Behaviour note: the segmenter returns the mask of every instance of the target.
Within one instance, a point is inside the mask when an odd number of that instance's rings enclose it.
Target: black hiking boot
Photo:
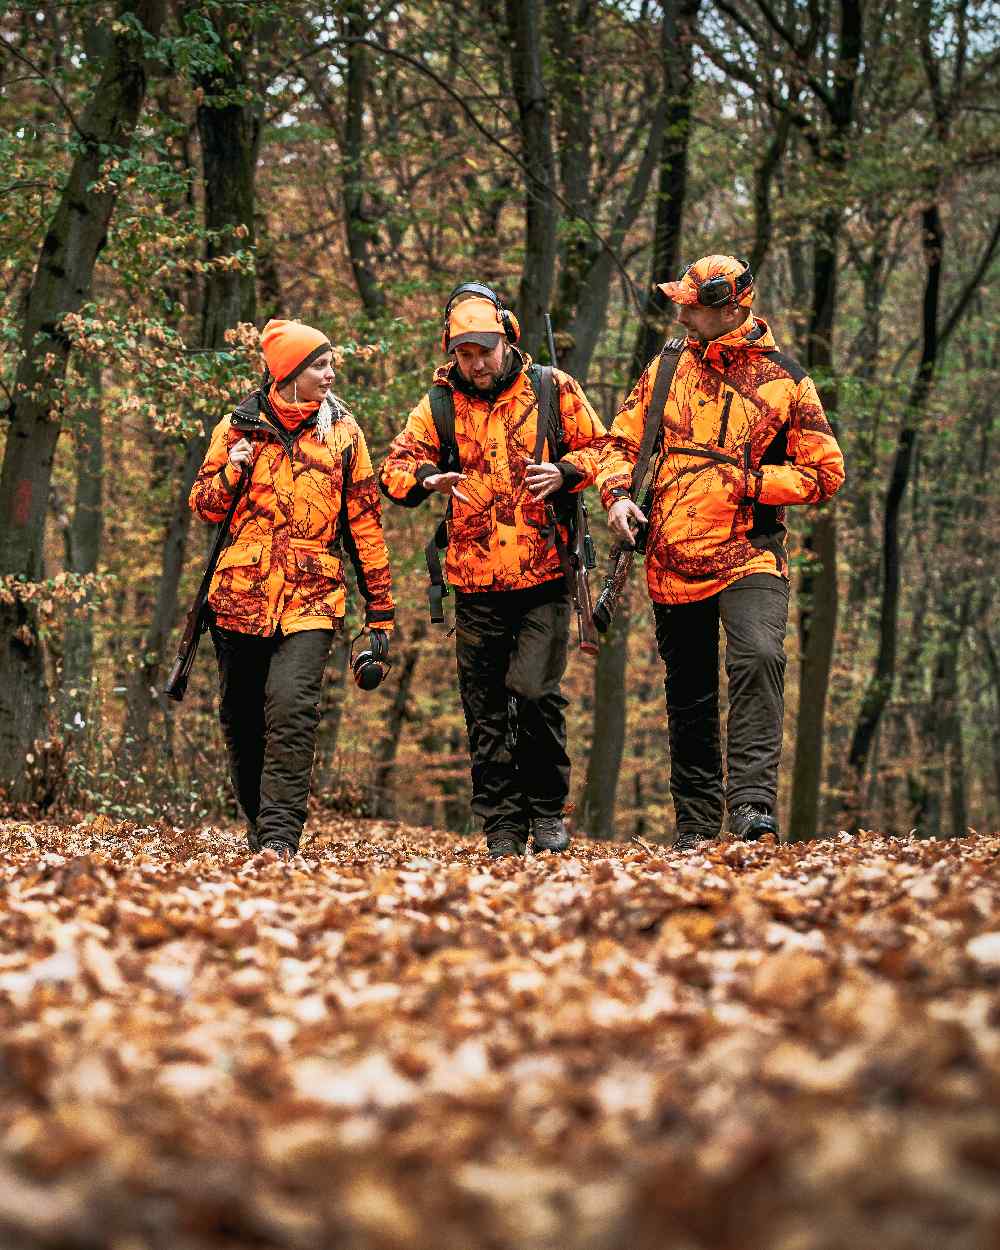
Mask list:
[[[712,835],[689,829],[678,832],[672,845],[674,851],[683,852],[699,849],[709,842],[713,840]]]
[[[278,838],[266,838],[261,845],[261,851],[271,850],[281,859],[287,860],[292,858],[294,853],[288,843]]]
[[[537,818],[532,822],[532,848],[534,852],[549,851],[555,853],[563,852],[568,848],[570,840],[561,817]]]
[[[747,842],[755,841],[767,834],[773,834],[777,841],[778,827],[776,820],[764,805],[755,803],[743,803],[732,810],[729,815],[729,830],[734,838]]]
[[[526,841],[513,835],[498,837],[488,842],[488,853],[492,859],[498,859],[509,856],[524,857]]]

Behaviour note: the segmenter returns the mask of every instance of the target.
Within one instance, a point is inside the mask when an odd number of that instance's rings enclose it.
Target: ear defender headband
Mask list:
[[[357,686],[364,691],[372,691],[380,685],[392,667],[388,654],[388,639],[384,630],[374,629],[370,631],[371,645],[356,656],[354,654],[354,646],[364,629],[351,640],[350,665],[353,678]]]
[[[487,285],[475,282],[461,283],[451,293],[446,304],[441,342],[442,349],[447,355],[450,343],[449,324],[452,310],[462,296],[477,296],[489,300],[496,308],[499,327],[498,332],[502,332],[510,345],[516,344],[519,338],[519,324],[515,315],[505,307],[499,296]]]
[[[703,306],[717,308],[722,307],[729,303],[738,303],[740,296],[754,284],[754,277],[748,261],[739,257],[733,257],[744,266],[743,272],[736,276],[720,274],[704,281],[697,289],[697,302]],[[688,273],[692,266],[687,266],[681,275],[681,281]]]

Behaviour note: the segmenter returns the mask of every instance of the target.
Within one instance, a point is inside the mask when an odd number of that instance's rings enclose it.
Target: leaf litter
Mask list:
[[[489,862],[477,841],[400,825],[325,820],[293,862],[249,856],[233,833],[102,821],[72,826],[0,825],[0,1244],[7,1250],[508,1250],[837,1250],[848,1248],[980,1250],[1000,1243],[1000,838],[983,834],[941,842],[865,834],[784,846],[722,843],[682,856],[648,843],[575,842],[573,856]]]

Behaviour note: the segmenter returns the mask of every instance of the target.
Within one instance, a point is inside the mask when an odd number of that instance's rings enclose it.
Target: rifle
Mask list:
[[[228,542],[230,527],[239,501],[250,476],[247,467],[242,465],[240,478],[226,516],[218,530],[200,586],[188,614],[175,661],[163,690],[166,696],[178,703],[183,700],[201,637],[208,625],[208,591],[220,556]]]
[[[683,339],[668,339],[663,348],[650,402],[647,410],[639,452],[633,470],[629,495],[635,501],[642,492],[641,510],[648,518],[652,506],[656,474],[655,469],[643,494],[643,488],[656,445],[660,438],[666,401],[679,358],[685,344]],[[606,633],[610,627],[620,597],[636,554],[645,551],[646,531],[644,527],[632,543],[618,543],[611,548],[605,583],[593,609],[593,624],[600,633]]]
[[[576,492],[573,497],[575,513],[570,530],[571,543],[568,549],[561,536],[554,508],[549,503],[545,504],[546,518],[553,531],[555,544],[562,564],[567,585],[571,592],[577,619],[579,649],[585,654],[596,655],[598,651],[598,638],[594,628],[593,608],[589,580],[589,570],[596,567],[596,557],[589,529],[589,519],[582,492]],[[558,365],[550,315],[546,313],[544,317],[551,364],[554,369]],[[541,430],[548,415],[548,405],[545,406],[545,418],[539,402],[539,425]],[[535,461],[540,459],[542,438],[536,449]]]

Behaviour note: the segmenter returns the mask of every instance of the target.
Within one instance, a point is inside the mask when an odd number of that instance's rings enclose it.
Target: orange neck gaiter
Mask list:
[[[306,420],[317,412],[320,406],[318,401],[307,403],[291,403],[282,398],[277,389],[276,385],[272,383],[267,394],[268,400],[275,414],[285,428],[291,432],[295,430]]]

